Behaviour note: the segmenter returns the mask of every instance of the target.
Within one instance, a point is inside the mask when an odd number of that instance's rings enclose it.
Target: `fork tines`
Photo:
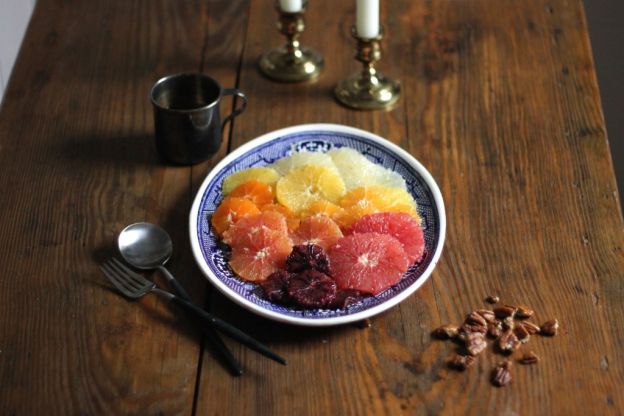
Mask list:
[[[131,270],[121,262],[115,258],[114,258],[100,265],[100,268],[113,285],[124,295],[130,298],[137,299],[143,296],[153,288],[154,284]]]

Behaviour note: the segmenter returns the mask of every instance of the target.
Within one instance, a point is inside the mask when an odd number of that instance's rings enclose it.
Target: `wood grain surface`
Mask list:
[[[355,19],[352,1],[311,0],[302,42],[323,52],[327,68],[316,84],[278,84],[263,78],[255,69],[259,54],[284,42],[275,29],[276,14],[269,1],[114,0],[91,2],[39,0],[0,112],[0,234],[0,414],[280,414],[406,414],[599,415],[624,413],[624,275],[624,234],[581,0],[382,1],[382,17],[386,35],[381,70],[402,80],[403,95],[397,108],[389,112],[356,112],[337,106],[331,95],[334,84],[357,68],[349,30]],[[191,202],[206,173],[229,151],[265,132],[290,125],[314,122],[340,123],[372,131],[408,150],[433,173],[446,201],[448,232],[443,256],[430,280],[415,295],[373,320],[371,328],[347,327],[307,329],[278,324],[255,316],[230,303],[207,285],[191,256],[186,220]],[[214,357],[198,329],[154,295],[132,303],[115,294],[96,265],[114,253],[116,235],[126,224],[144,220],[160,223],[172,234],[175,254],[169,266],[197,301],[265,342],[290,361],[284,368],[233,342],[226,341],[245,369],[245,376],[233,379]],[[192,167],[169,167],[155,154],[149,88],[161,75],[184,71],[208,73],[227,87],[238,86],[249,96],[249,110],[226,129],[221,150],[210,160]],[[454,344],[431,340],[430,331],[443,323],[458,323],[490,293],[498,293],[505,302],[530,304],[536,311],[536,322],[558,317],[563,330],[554,338],[534,337],[529,346],[543,359],[536,366],[515,366],[511,386],[493,388],[488,374],[501,357],[488,350],[467,373],[457,373],[446,366]],[[227,114],[235,104],[227,99],[220,109]]]

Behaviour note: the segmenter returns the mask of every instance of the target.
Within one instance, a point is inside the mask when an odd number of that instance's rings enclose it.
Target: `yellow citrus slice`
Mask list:
[[[365,215],[381,212],[404,212],[414,217],[420,222],[416,207],[416,203],[411,195],[405,190],[398,188],[389,188],[377,186],[367,186],[353,189],[342,198],[339,205],[346,210],[342,220],[342,225],[347,226],[358,220]]]
[[[342,227],[343,223],[342,219],[345,214],[345,209],[335,204],[325,200],[318,200],[311,203],[301,214],[301,218],[311,217],[317,215],[324,215],[330,218],[340,226]]]
[[[276,195],[278,202],[285,206],[297,215],[312,203],[319,200],[326,200],[330,202],[338,202],[345,192],[345,188],[344,183],[336,171],[330,168],[321,166],[306,165],[292,171],[277,182],[276,189]]]
[[[280,176],[274,169],[266,167],[254,167],[246,169],[234,173],[228,176],[223,180],[222,187],[222,192],[224,196],[228,194],[238,186],[248,181],[253,180],[269,185],[275,184],[278,180]]]

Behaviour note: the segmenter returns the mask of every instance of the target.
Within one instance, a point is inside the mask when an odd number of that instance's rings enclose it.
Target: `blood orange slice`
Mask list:
[[[389,235],[394,237],[401,242],[408,257],[410,264],[415,262],[421,258],[423,254],[425,245],[423,231],[415,218],[406,213],[394,212],[385,212],[366,215],[353,224],[352,228],[349,230],[349,234],[358,233],[367,233],[374,232]]]
[[[266,212],[241,219],[225,233],[224,241],[232,246],[232,253],[229,263],[234,272],[244,280],[260,282],[266,280],[269,275],[285,267],[285,262],[292,249],[292,244],[287,232],[286,222],[283,216],[276,212]]]
[[[235,223],[240,219],[246,216],[258,214],[260,211],[254,203],[246,199],[238,198],[227,198],[222,201],[213,214],[211,219],[211,223],[218,235],[221,236],[226,231]]]
[[[366,293],[375,295],[387,288],[399,282],[409,265],[406,254],[401,243],[395,238],[391,236],[377,233],[357,233],[342,238],[331,248],[329,255],[334,279],[340,289],[354,289]]]
[[[338,225],[331,219],[324,215],[316,215],[302,219],[298,228],[292,235],[293,243],[297,245],[313,244],[318,245],[325,250],[334,245],[343,235]]]

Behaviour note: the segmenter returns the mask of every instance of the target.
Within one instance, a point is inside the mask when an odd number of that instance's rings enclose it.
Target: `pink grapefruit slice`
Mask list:
[[[374,232],[387,235],[394,237],[402,244],[410,264],[412,264],[421,258],[424,252],[425,244],[423,231],[418,222],[414,217],[406,213],[396,212],[385,212],[383,213],[377,213],[364,216],[353,224],[348,234],[359,233],[367,233]]]
[[[230,245],[232,249],[231,257],[229,263],[233,271],[244,280],[258,282],[266,280],[269,275],[285,267],[286,259],[292,249],[292,242],[288,235],[286,221],[283,215],[272,211],[269,211],[243,218],[229,228],[224,237],[224,241]]]
[[[399,282],[409,265],[406,254],[401,243],[395,238],[388,235],[376,233],[357,233],[342,238],[330,249],[329,256],[334,279],[340,289],[352,289],[374,295]]]

